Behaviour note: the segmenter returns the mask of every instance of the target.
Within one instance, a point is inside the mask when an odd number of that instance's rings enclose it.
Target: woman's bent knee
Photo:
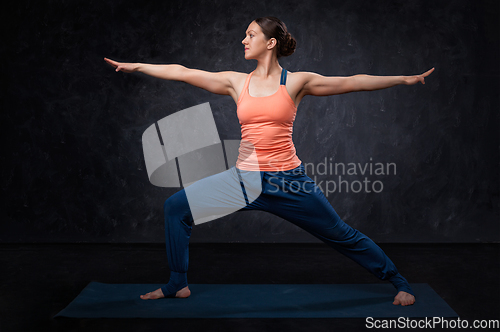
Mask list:
[[[170,197],[165,201],[163,206],[165,218],[165,222],[169,222],[171,220],[179,219],[189,226],[191,226],[193,221],[187,198],[183,188],[182,190],[176,193]]]

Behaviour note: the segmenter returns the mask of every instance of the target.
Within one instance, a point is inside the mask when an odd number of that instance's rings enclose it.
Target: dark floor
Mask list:
[[[52,318],[76,297],[90,281],[109,283],[164,283],[169,273],[164,245],[58,244],[29,244],[25,245],[3,244],[0,248],[0,262],[2,269],[0,276],[0,331],[274,331],[366,331],[365,319],[141,319],[92,319]],[[375,283],[380,281],[355,263],[323,244],[190,244],[189,283],[265,283]],[[500,320],[500,244],[379,244],[410,283],[427,283],[457,312],[461,319],[471,324],[475,320]]]

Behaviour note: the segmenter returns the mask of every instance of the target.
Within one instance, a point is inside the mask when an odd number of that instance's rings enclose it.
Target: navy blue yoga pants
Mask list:
[[[177,291],[187,286],[189,243],[192,227],[197,224],[193,218],[193,214],[199,215],[204,212],[215,215],[225,209],[225,215],[231,212],[226,207],[232,204],[233,211],[248,210],[260,210],[272,213],[295,224],[361,265],[380,279],[390,281],[398,291],[403,291],[414,294],[406,279],[400,274],[392,261],[370,238],[343,222],[314,181],[306,175],[303,164],[291,170],[273,172],[240,170],[234,166],[226,171],[202,179],[176,193],[167,199],[164,204],[165,229],[167,256],[170,272],[170,281],[161,288],[166,297],[174,297]],[[237,190],[243,193],[239,208],[234,199]],[[224,183],[225,189],[218,191],[217,183]],[[247,176],[251,175],[252,181],[243,181]],[[190,192],[197,193],[196,202]]]

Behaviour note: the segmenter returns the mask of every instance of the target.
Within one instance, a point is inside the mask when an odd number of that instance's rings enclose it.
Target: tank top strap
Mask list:
[[[282,70],[281,76],[280,85],[286,85],[286,82],[287,72],[284,67]]]

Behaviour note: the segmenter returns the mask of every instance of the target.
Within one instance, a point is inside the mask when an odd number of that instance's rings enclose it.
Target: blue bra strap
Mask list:
[[[281,78],[280,85],[286,85],[286,80],[287,72],[284,68],[282,69]]]

